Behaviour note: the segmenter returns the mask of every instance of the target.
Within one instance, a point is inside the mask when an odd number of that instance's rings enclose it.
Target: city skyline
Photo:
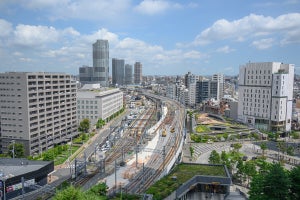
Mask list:
[[[143,65],[143,75],[175,75],[184,74],[188,71],[201,75],[211,75],[217,73],[228,75],[238,75],[239,67],[247,62],[279,62],[295,64],[295,72],[299,74],[300,70],[300,61],[297,54],[300,50],[300,4],[299,0],[271,1],[253,1],[249,2],[223,1],[186,1],[147,0],[141,1],[125,0],[103,1],[78,0],[46,1],[31,0],[27,1],[2,0],[0,4],[0,72],[13,71],[32,71],[63,72],[77,75],[79,66],[93,66],[91,46],[98,39],[108,40],[110,47],[109,57],[110,73],[111,77],[111,58],[123,58],[126,64],[132,65],[139,60]]]

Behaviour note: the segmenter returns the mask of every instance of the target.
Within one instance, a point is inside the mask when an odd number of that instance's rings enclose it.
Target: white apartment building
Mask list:
[[[223,98],[224,94],[224,83],[225,83],[224,79],[224,75],[222,74],[214,74],[212,77],[212,81],[216,81],[217,83],[217,96],[216,94],[217,98],[215,98],[219,101]]]
[[[77,135],[76,92],[76,83],[70,75],[59,73],[29,72],[8,72],[4,73],[0,73],[0,130],[1,148],[2,152],[7,152],[9,146],[12,142],[24,144],[26,155],[34,155],[51,148],[56,144],[68,141],[72,137]]]
[[[96,124],[96,123],[100,118],[104,120],[105,120],[115,113],[117,112],[123,108],[123,92],[117,88],[115,89],[109,89],[104,91],[96,90],[79,90],[77,94],[77,103],[78,119],[78,123],[84,119],[86,118],[90,120],[92,125]]]
[[[196,102],[196,82],[192,83],[190,83],[188,90],[188,105],[193,106],[195,106]]]
[[[273,131],[282,131],[287,132],[291,130],[292,105],[294,74],[294,65],[290,64],[285,64],[277,62],[265,62],[261,63],[248,63],[245,65],[240,67],[239,78],[239,86],[238,119],[243,122],[250,124],[257,128]]]
[[[176,99],[176,85],[174,84],[168,84],[166,87],[166,95],[167,97],[172,99]]]

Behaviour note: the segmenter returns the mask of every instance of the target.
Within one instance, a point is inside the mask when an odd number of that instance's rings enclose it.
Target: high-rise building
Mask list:
[[[216,100],[220,101],[223,98],[224,94],[224,83],[225,83],[224,79],[224,75],[222,74],[214,74],[212,77],[212,81],[213,81],[217,82],[217,86],[218,88],[217,92],[217,96]]]
[[[185,80],[184,78],[185,84],[185,86],[188,90],[188,105],[193,106],[195,106],[196,100],[196,82],[199,78],[199,77],[193,74],[190,73],[192,72],[188,72],[188,74],[185,74]]]
[[[134,67],[134,83],[137,84],[141,84],[142,82],[142,64],[139,62],[135,62]]]
[[[93,78],[93,82],[98,82],[102,85],[100,86],[108,86],[109,82],[109,45],[108,40],[97,40],[93,45],[93,65],[94,71]]]
[[[93,45],[93,67],[85,66],[80,67],[79,70],[79,81],[84,84],[96,83],[100,83],[101,86],[106,87],[109,85],[109,47],[108,40],[97,40]]]
[[[199,77],[195,75],[190,72],[189,71],[186,75],[185,73],[184,83],[186,88],[189,88],[190,84],[196,83],[197,80],[198,82]]]
[[[84,84],[87,83],[91,83],[93,82],[93,78],[94,68],[92,67],[87,66],[83,66],[79,68],[79,81]]]
[[[77,118],[76,83],[70,75],[60,73],[28,72],[7,72],[5,73],[0,73],[0,106],[0,128],[1,150],[7,153],[9,145],[13,142],[23,144],[25,148],[25,155],[31,155],[38,154],[48,149],[53,148],[55,144],[59,144],[69,141],[72,137],[77,135]]]
[[[261,63],[248,63],[245,65],[240,67],[239,76],[239,86],[238,90],[239,94],[238,107],[238,119],[243,122],[251,125],[257,128],[272,131],[282,131],[287,132],[291,130],[292,107],[294,72],[294,64],[285,64],[277,62],[263,62]]]
[[[126,64],[125,67],[125,84],[127,85],[131,85],[133,82],[133,72],[132,65]]]
[[[114,58],[112,60],[112,84],[115,85],[124,85],[124,63],[125,65],[124,59],[120,59]]]

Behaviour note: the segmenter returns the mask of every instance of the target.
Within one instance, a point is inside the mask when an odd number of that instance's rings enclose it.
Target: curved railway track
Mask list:
[[[154,182],[158,180],[158,179],[164,171],[167,164],[171,162],[175,155],[178,148],[179,148],[180,142],[183,136],[179,133],[183,130],[182,123],[178,123],[177,124],[178,120],[184,120],[179,118],[179,116],[184,116],[183,110],[181,106],[177,103],[177,108],[180,113],[176,114],[175,109],[168,106],[169,113],[164,121],[160,126],[171,125],[171,127],[176,127],[177,132],[171,133],[169,132],[170,135],[166,144],[165,149],[165,157],[162,150],[160,154],[155,153],[152,155],[147,163],[140,172],[136,175],[134,179],[131,180],[129,184],[126,185],[126,191],[130,193],[142,193],[146,191]]]

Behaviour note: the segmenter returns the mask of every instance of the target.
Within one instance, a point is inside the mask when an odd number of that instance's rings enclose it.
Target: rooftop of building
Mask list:
[[[18,176],[35,171],[36,171],[52,163],[52,161],[42,161],[28,160],[24,158],[0,158],[0,178],[6,178],[6,179]]]
[[[69,74],[62,72],[4,72],[0,73],[1,74],[40,74],[53,75],[51,74],[60,75],[69,75]]]
[[[176,190],[180,187],[185,185],[188,181],[194,178],[201,178],[201,184],[212,184],[212,183],[229,186],[231,183],[231,179],[229,173],[227,169],[224,165],[200,164],[194,163],[181,163],[174,168],[170,173],[158,181],[149,188],[146,193],[149,194],[157,194],[161,193],[165,198],[171,193]]]
[[[121,92],[119,88],[101,88],[99,89],[79,89],[77,92],[77,98],[82,99],[92,99],[98,97],[102,97],[119,92]]]

